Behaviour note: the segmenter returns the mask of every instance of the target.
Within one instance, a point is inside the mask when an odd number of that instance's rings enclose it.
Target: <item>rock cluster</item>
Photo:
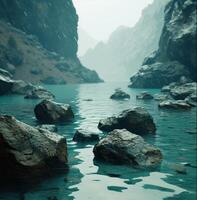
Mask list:
[[[112,94],[110,98],[116,100],[120,100],[129,99],[130,97],[130,95],[123,91],[119,88],[117,89],[116,89],[114,94]]]

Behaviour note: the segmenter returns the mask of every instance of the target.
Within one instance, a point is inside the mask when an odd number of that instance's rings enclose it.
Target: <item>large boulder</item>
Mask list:
[[[192,106],[188,103],[186,101],[180,100],[175,101],[173,100],[168,100],[164,101],[160,103],[159,104],[159,108],[171,109],[178,110],[182,109],[186,110],[191,109]]]
[[[44,123],[51,123],[62,122],[66,122],[72,120],[74,117],[74,115],[70,105],[66,104],[57,103],[53,101],[49,100],[43,100],[42,102],[37,105],[36,106],[34,110],[35,115],[38,120]]]
[[[127,164],[133,166],[141,167],[145,168],[150,167],[155,167],[159,165],[161,163],[162,159],[162,154],[160,150],[149,144],[145,142],[143,138],[141,136],[133,134],[125,129],[119,130],[121,129],[116,129],[111,132],[104,138],[100,140],[98,144],[96,144],[93,150],[95,157],[98,159],[104,160],[104,161],[116,164]]]
[[[17,120],[11,116],[0,116],[0,157],[1,161],[0,170],[0,177],[29,181],[31,178],[35,179],[35,176],[41,177],[52,173],[59,167],[67,169],[67,146],[66,139],[61,136],[43,129],[39,129],[35,128]]]
[[[98,127],[100,130],[108,132],[113,130],[116,129],[123,129],[123,128],[127,129],[127,130],[137,134],[154,133],[156,132],[156,126],[151,115],[148,112],[148,111],[141,107],[134,107],[134,108],[126,110],[125,110],[116,117],[114,116],[100,121]]]
[[[36,126],[36,128],[43,129],[47,130],[51,132],[58,132],[58,129],[56,125],[48,124],[44,124]]]
[[[35,89],[29,92],[24,98],[29,99],[54,99],[55,97],[52,93],[47,90],[43,88],[39,88]]]
[[[168,99],[169,98],[168,95],[162,94],[155,94],[154,96],[154,100],[157,101],[164,101]]]
[[[191,83],[188,83],[181,85],[173,87],[170,91],[170,95],[176,100],[183,100],[188,97],[190,96],[194,96],[192,97],[196,96],[197,90],[197,83],[195,82]]]
[[[119,88],[115,90],[114,94],[112,94],[110,98],[115,100],[119,100],[128,99],[130,98],[130,95],[123,91]]]
[[[78,142],[91,142],[98,141],[99,139],[99,134],[90,132],[86,130],[82,129],[78,129],[75,134],[73,138],[73,141]]]

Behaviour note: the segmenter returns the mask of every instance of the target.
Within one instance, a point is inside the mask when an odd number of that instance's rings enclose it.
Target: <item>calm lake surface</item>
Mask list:
[[[144,90],[136,89],[131,89],[127,87],[127,83],[103,83],[99,84],[88,84],[76,85],[44,86],[56,95],[56,102],[69,103],[72,105],[75,116],[75,120],[71,123],[58,125],[58,133],[67,137],[69,156],[69,165],[70,169],[68,173],[63,174],[48,178],[36,185],[29,188],[21,185],[10,188],[8,187],[0,189],[0,200],[74,200],[153,200],[192,200],[196,199],[197,178],[196,169],[196,155],[197,151],[196,142],[196,107],[189,111],[179,111],[159,110],[156,101],[152,100],[136,100],[136,94]],[[94,161],[93,148],[94,144],[80,145],[72,141],[75,130],[79,128],[84,128],[93,132],[99,132],[97,126],[100,119],[116,114],[133,106],[143,106],[151,113],[157,126],[157,135],[146,135],[145,139],[162,150],[164,157],[161,168],[154,171],[145,171],[125,166],[118,166]],[[33,108],[40,100],[32,100],[24,99],[23,96],[4,96],[0,98],[0,114],[12,114],[18,119],[31,125],[36,125],[37,122],[34,116]],[[114,101],[109,98],[117,87],[120,87],[131,95],[131,99],[123,101]],[[179,164],[184,163],[190,163],[193,167],[186,167],[187,171],[186,175],[177,173],[170,167],[173,163]],[[145,90],[153,94],[159,93],[159,90]],[[86,99],[91,99],[94,101],[86,101]]]

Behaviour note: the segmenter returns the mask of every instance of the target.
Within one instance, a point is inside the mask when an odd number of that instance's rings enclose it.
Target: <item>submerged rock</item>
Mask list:
[[[179,100],[176,101],[172,100],[166,100],[168,101],[164,101],[159,104],[159,108],[171,109],[180,110],[178,109],[183,109],[188,110],[186,109],[191,109],[191,105],[186,102],[187,101]]]
[[[113,99],[118,100],[129,99],[130,97],[130,95],[123,91],[119,88],[117,89],[116,89],[114,94],[112,94],[110,98]]]
[[[1,161],[0,170],[0,177],[8,177],[14,179],[18,179],[28,181],[37,176],[42,176],[46,175],[59,167],[66,168],[67,160],[67,148],[66,139],[61,136],[43,129],[38,129],[30,126],[17,120],[11,116],[0,116],[0,157]]]
[[[153,99],[153,96],[150,94],[146,92],[142,92],[142,93],[136,96],[136,99],[147,100],[149,100]]]
[[[53,101],[49,100],[43,100],[42,102],[35,106],[37,107],[34,108],[34,112],[37,119],[42,122],[47,123],[65,122],[72,120],[74,118],[74,114],[72,110],[70,105],[66,104],[57,103]]]
[[[52,93],[47,90],[43,88],[39,88],[35,89],[29,92],[24,98],[29,99],[54,99],[55,97]]]
[[[145,167],[145,168],[150,167],[155,167],[159,165],[161,163],[162,159],[162,154],[160,150],[149,144],[145,142],[143,138],[141,136],[133,134],[125,129],[120,130],[116,129],[111,132],[104,138],[100,140],[98,144],[96,144],[93,150],[95,157],[98,159],[104,160],[104,161],[116,164],[126,164],[134,166]]]
[[[86,130],[82,129],[78,129],[80,130],[77,130],[73,138],[73,141],[80,142],[91,142],[98,141],[99,139],[99,134],[90,132]]]
[[[100,130],[108,132],[113,130],[116,129],[122,129],[124,128],[136,134],[155,133],[156,131],[156,126],[151,115],[145,109],[141,107],[136,107],[134,108],[122,111],[117,117],[110,117],[100,121],[98,127]]]
[[[49,131],[52,132],[57,132],[58,130],[57,126],[56,125],[46,124],[42,124],[44,125],[39,125],[35,127],[37,128],[44,129]]]

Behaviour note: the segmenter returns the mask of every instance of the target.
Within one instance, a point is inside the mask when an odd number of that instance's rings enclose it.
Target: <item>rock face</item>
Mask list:
[[[37,88],[39,89],[35,89],[29,92],[24,98],[29,99],[54,99],[55,97],[52,93],[43,88]]]
[[[116,89],[114,94],[112,94],[110,98],[116,100],[120,100],[129,99],[130,97],[130,95],[118,88],[119,89]]]
[[[42,102],[37,105],[36,106],[34,110],[35,115],[37,119],[41,122],[45,123],[49,123],[66,122],[72,120],[74,117],[74,115],[70,105],[66,104],[62,104],[54,102],[50,100],[43,100]]]
[[[86,66],[90,67],[98,72],[104,80],[108,80],[115,81],[119,80],[122,81],[128,80],[131,74],[136,73],[143,61],[143,59],[153,51],[157,50],[164,22],[164,8],[169,0],[154,0],[153,3],[148,5],[143,11],[141,17],[134,27],[126,27],[122,26],[118,28],[111,35],[107,42],[101,42],[96,45],[95,48],[89,50],[81,59],[82,63]]]
[[[188,110],[186,109],[191,109],[192,106],[188,103],[186,101],[180,100],[175,101],[171,100],[166,100],[168,101],[164,101],[159,104],[159,108],[172,109],[178,110],[183,109]]]
[[[95,157],[98,159],[104,160],[104,161],[116,164],[127,164],[132,166],[143,167],[143,168],[154,167],[158,166],[161,162],[162,158],[162,154],[160,150],[149,144],[144,141],[144,140],[141,136],[133,134],[134,133],[129,132],[125,129],[120,130],[116,129],[110,133],[104,138],[100,140],[98,144],[96,144],[93,150]]]
[[[66,168],[67,160],[67,148],[66,139],[61,136],[43,129],[37,129],[26,124],[16,120],[14,117],[8,116],[0,116],[0,157],[1,161],[0,170],[0,177],[8,177],[12,179],[24,180],[28,181],[30,177],[43,176],[53,172],[57,168],[61,166]]]
[[[146,92],[142,92],[142,93],[136,96],[136,99],[147,100],[149,100],[153,99],[153,96],[150,94]]]
[[[161,36],[159,44],[159,48],[157,52],[155,52],[153,56],[146,58],[143,64],[144,65],[137,74],[131,77],[131,87],[159,88],[172,82],[177,82],[182,75],[193,80],[197,81],[196,68],[196,35],[197,25],[196,10],[197,2],[194,0],[171,0],[166,7],[165,12],[165,18],[164,27]]]
[[[100,130],[108,132],[113,130],[116,129],[126,129],[136,134],[142,134],[151,133],[155,133],[156,131],[156,127],[152,117],[144,108],[139,107],[135,107],[135,108],[127,110],[125,110],[116,117],[111,117],[100,121],[98,127]]]
[[[91,142],[98,141],[99,139],[99,134],[95,133],[92,133],[83,129],[78,129],[80,130],[77,130],[73,138],[73,141],[80,142]]]
[[[0,66],[13,74],[14,79],[18,79],[33,83],[39,83],[53,80],[53,84],[60,84],[57,80],[61,80],[61,82],[68,83],[100,82],[101,80],[95,71],[87,69],[82,65],[77,57],[77,51],[78,47],[77,43],[78,39],[77,30],[78,17],[72,2],[72,0],[59,0],[57,3],[52,0],[46,1],[35,0],[28,3],[24,0],[12,0],[11,4],[4,0],[0,4]]]

